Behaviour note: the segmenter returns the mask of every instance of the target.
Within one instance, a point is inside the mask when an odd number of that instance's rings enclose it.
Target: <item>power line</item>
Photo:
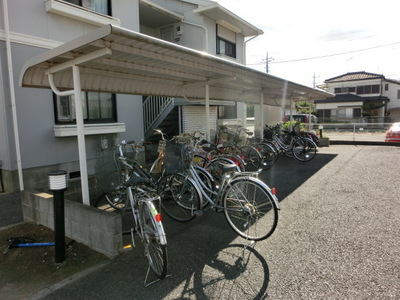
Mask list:
[[[277,64],[295,62],[310,60],[319,59],[343,55],[360,52],[384,47],[389,46],[400,44],[400,42],[395,42],[395,43],[379,45],[377,46],[366,48],[355,50],[326,55],[310,57],[306,58],[295,59],[283,61],[279,61],[269,62],[272,64]],[[250,65],[261,65],[265,63],[263,62],[255,64],[247,64]]]

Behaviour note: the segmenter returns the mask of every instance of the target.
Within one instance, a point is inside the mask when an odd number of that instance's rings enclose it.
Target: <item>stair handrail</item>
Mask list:
[[[143,112],[144,132],[145,132],[152,127],[152,126],[157,120],[166,108],[167,108],[172,104],[174,103],[174,98],[172,97],[156,96],[148,96],[143,102]]]

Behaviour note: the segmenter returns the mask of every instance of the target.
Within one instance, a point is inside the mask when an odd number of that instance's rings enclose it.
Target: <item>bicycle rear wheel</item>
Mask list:
[[[311,139],[307,138],[302,138],[298,140],[293,144],[293,152],[295,159],[296,159],[302,162],[306,162],[311,160],[315,157],[317,150],[317,146]]]
[[[157,278],[162,279],[166,277],[167,273],[168,259],[167,255],[166,240],[164,231],[163,226],[161,222],[161,218],[157,210],[154,205],[151,201],[144,201],[140,207],[141,213],[141,224],[143,233],[144,253],[148,261],[150,267]]]
[[[193,180],[181,174],[173,174],[162,177],[158,185],[157,191],[162,200],[162,211],[166,213],[170,217],[175,220],[181,222],[185,222],[193,220],[196,216],[196,211],[200,210],[202,206],[202,198],[201,194]]]
[[[238,178],[234,180],[229,184],[224,192],[223,201],[225,216],[231,228],[241,236],[246,239],[257,241],[268,238],[275,230],[278,222],[278,209],[272,194],[267,186],[261,181],[255,178],[248,177],[246,178]]]
[[[277,155],[278,155],[273,148],[269,144],[265,143],[259,143],[254,146],[259,153],[260,153],[262,157],[261,166],[259,166],[263,169],[267,169],[271,168],[277,159]]]
[[[239,148],[239,149],[241,153],[241,157],[245,162],[245,170],[248,171],[255,171],[259,170],[261,164],[262,158],[261,154],[253,147],[251,146],[244,146]]]

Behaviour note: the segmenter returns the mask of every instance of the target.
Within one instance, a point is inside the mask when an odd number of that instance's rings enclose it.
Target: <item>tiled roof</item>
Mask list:
[[[346,81],[365,80],[368,79],[374,79],[381,78],[385,79],[385,77],[381,74],[370,73],[363,71],[361,72],[352,72],[348,73],[335,77],[325,80],[325,83],[341,82]]]

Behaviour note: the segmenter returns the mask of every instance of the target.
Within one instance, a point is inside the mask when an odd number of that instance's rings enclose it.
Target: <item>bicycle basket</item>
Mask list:
[[[168,145],[167,143],[164,162],[164,168],[166,173],[171,174],[181,173],[189,168],[192,160],[191,151],[188,145],[180,144],[174,144]]]

